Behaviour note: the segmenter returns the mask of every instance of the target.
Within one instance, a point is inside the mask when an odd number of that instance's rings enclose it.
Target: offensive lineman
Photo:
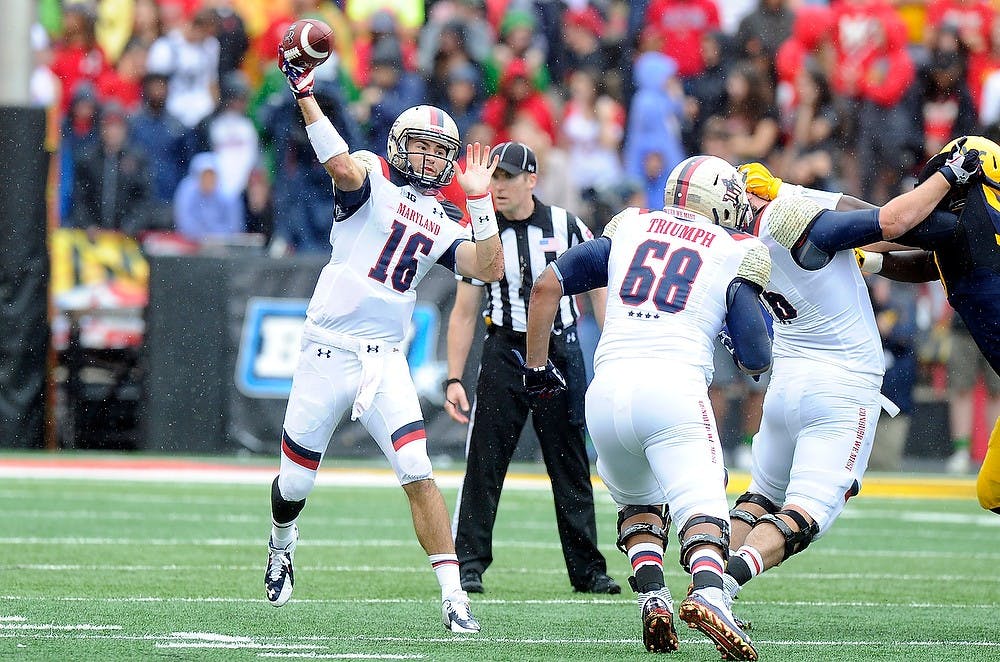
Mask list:
[[[324,452],[339,421],[346,412],[365,426],[392,466],[409,501],[415,531],[441,586],[443,626],[452,632],[471,633],[481,630],[459,580],[459,568],[445,503],[432,475],[423,419],[404,353],[400,349],[415,304],[415,288],[434,263],[483,281],[497,281],[503,274],[502,250],[488,186],[497,161],[490,163],[489,146],[469,145],[465,172],[455,166],[461,144],[455,123],[445,112],[433,106],[416,106],[401,113],[390,130],[387,161],[367,152],[352,153],[312,96],[313,72],[289,65],[279,47],[279,62],[302,112],[310,142],[334,183],[334,221],[331,233],[332,257],[322,272],[307,311],[302,348],[285,415],[279,473],[271,487],[272,527],[264,582],[269,602],[279,608],[289,600],[293,586],[292,560],[298,536],[297,519],[312,488]],[[458,222],[461,212],[437,194],[455,175],[467,195],[475,242]]]
[[[671,517],[678,526],[681,565],[692,574],[693,591],[679,607],[680,618],[709,637],[726,659],[757,660],[756,650],[732,615],[723,588],[722,574],[729,547],[729,526],[722,450],[707,389],[712,377],[714,339],[726,323],[734,348],[734,361],[748,375],[766,372],[771,362],[770,339],[758,296],[769,279],[770,261],[766,248],[749,235],[729,233],[750,211],[741,173],[718,157],[695,156],[679,164],[667,178],[662,212],[628,208],[612,219],[601,237],[570,249],[544,270],[532,289],[528,315],[525,387],[533,397],[546,397],[566,386],[560,374],[547,358],[551,326],[561,297],[608,286],[607,313],[595,357],[595,375],[586,395],[586,421],[598,453],[597,470],[618,505],[618,546],[632,562],[631,586],[638,594],[645,648],[652,652],[672,652],[679,646],[673,622],[671,593],[664,583],[662,558]]]
[[[849,499],[860,491],[881,407],[894,408],[880,393],[885,358],[869,297],[851,248],[902,235],[928,216],[955,183],[965,183],[979,168],[978,152],[955,149],[937,172],[918,187],[888,202],[884,207],[849,211],[831,210],[862,207],[868,203],[826,192],[790,186],[771,202],[751,192],[756,217],[749,230],[768,247],[772,262],[771,280],[763,295],[774,317],[774,367],[764,402],[762,424],[752,444],[751,482],[747,492],[737,498],[731,517],[733,551],[724,577],[726,593],[732,598],[754,577],[802,550],[828,530]],[[762,166],[752,164],[744,167],[750,190],[765,193],[758,187]]]

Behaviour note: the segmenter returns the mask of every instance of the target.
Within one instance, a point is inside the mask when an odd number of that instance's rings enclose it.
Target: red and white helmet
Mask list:
[[[438,189],[449,184],[454,176],[455,162],[458,158],[461,142],[457,126],[452,118],[444,111],[434,106],[420,105],[408,109],[399,115],[390,129],[387,146],[387,154],[389,163],[403,173],[411,185],[421,189]],[[449,162],[437,175],[432,177],[414,169],[407,150],[409,139],[422,138],[445,146],[447,150],[446,158]]]
[[[723,159],[713,156],[699,155],[684,160],[673,169],[667,179],[664,190],[664,206],[677,206],[705,216],[718,225],[743,231],[752,225],[752,213],[745,187],[745,176]]]

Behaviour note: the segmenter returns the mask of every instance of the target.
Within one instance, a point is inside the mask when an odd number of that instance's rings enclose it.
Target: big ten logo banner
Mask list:
[[[302,331],[308,304],[307,299],[251,298],[248,302],[240,342],[236,367],[235,384],[240,393],[251,398],[271,398],[284,399],[288,397],[302,342]],[[441,380],[446,371],[446,362],[438,360],[438,348],[441,314],[434,302],[422,302],[416,303],[409,331],[403,342],[413,380],[421,397],[439,399]]]
[[[52,232],[49,237],[49,247],[52,277],[50,284],[51,293],[58,301],[61,296],[82,288],[93,293],[99,291],[110,292],[119,305],[123,299],[131,303],[145,301],[148,288],[149,266],[137,243],[129,237],[115,232],[101,232],[90,234],[83,230],[62,228]]]

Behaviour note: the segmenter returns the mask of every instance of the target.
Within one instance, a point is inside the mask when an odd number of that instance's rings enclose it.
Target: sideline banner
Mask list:
[[[90,349],[113,349],[136,348],[141,345],[144,331],[143,311],[148,299],[149,266],[137,242],[124,234],[107,231],[92,233],[79,229],[58,228],[52,231],[49,241],[49,250],[52,267],[50,290],[57,314],[52,321],[53,345],[60,350],[67,348],[71,321],[79,325],[81,346]]]

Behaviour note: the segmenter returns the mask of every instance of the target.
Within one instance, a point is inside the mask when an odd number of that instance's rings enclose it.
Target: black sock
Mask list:
[[[276,477],[272,483],[271,498],[271,509],[273,522],[279,525],[291,522],[295,520],[304,507],[305,503],[305,499],[298,501],[287,501],[281,494],[278,485],[278,478]]]
[[[637,591],[642,593],[655,591],[664,588],[664,578],[663,571],[661,566],[649,564],[641,566],[635,573],[635,582]]]
[[[694,590],[698,590],[704,588],[717,588],[721,589],[723,586],[722,576],[712,571],[700,571],[693,574],[692,578]]]
[[[748,565],[740,556],[732,555],[728,562],[726,573],[730,575],[742,586],[752,578],[752,574]]]

